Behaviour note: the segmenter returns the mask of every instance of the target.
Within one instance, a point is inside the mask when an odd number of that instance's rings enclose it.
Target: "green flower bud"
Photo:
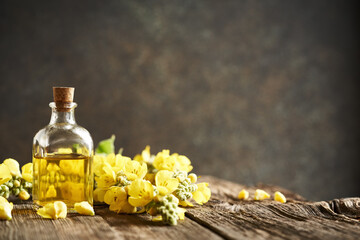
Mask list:
[[[5,183],[4,184],[10,188],[14,187],[13,186],[13,181],[11,180]]]
[[[14,180],[13,182],[13,186],[16,187],[20,187],[21,184],[19,180]]]
[[[20,191],[20,189],[18,188],[13,188],[12,192],[15,196],[19,195]]]

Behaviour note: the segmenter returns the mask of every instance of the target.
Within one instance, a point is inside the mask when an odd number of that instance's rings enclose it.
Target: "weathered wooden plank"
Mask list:
[[[199,182],[209,182],[212,194],[212,199],[216,199],[224,201],[239,201],[237,197],[239,192],[243,189],[249,190],[250,197],[253,197],[256,189],[260,189],[264,190],[273,196],[276,191],[282,192],[287,198],[290,202],[295,200],[300,201],[307,201],[301,196],[293,192],[278,186],[267,185],[263,184],[259,184],[255,186],[247,186],[218,178],[211,176],[204,176],[199,178]]]
[[[17,202],[13,211],[13,221],[0,221],[0,239],[146,239],[239,239],[358,239],[360,235],[360,198],[337,199],[327,202],[309,202],[300,196],[280,187],[265,185],[250,187],[208,176],[198,179],[210,183],[212,194],[211,200],[205,205],[188,209],[186,221],[180,221],[178,226],[169,227],[158,222],[152,222],[149,216],[145,214],[135,215],[119,215],[109,211],[107,206],[95,206],[96,216],[81,216],[77,214],[69,214],[67,219],[53,220],[43,219],[32,210],[32,205],[28,203],[24,204]],[[280,191],[286,195],[288,202],[283,204],[270,200],[259,201],[249,200],[243,201],[237,199],[238,192],[243,188],[248,189],[252,198],[256,188],[260,188],[273,195],[275,191]]]
[[[358,220],[348,216],[358,216],[360,203],[360,199],[345,199],[332,201],[333,205],[326,202],[311,202],[297,201],[303,197],[278,187],[268,186],[264,185],[260,187],[272,194],[279,189],[283,193],[288,197],[289,202],[285,204],[278,203],[272,200],[256,201],[252,200],[243,201],[237,199],[237,194],[242,188],[246,188],[252,194],[257,187],[247,187],[234,183],[211,177],[204,177],[201,181],[206,181],[210,183],[213,196],[210,202],[201,207],[188,209],[187,216],[217,233],[227,239],[358,239],[360,235],[360,224]],[[334,212],[334,206],[338,208],[338,212]]]
[[[127,239],[159,239],[157,240],[167,239],[215,239],[213,240],[224,239],[218,235],[205,227],[202,226],[196,222],[188,218],[182,221],[178,221],[178,225],[174,226],[167,226],[159,222],[153,222],[150,216],[146,214],[128,215],[121,214],[117,214],[113,212],[109,212],[107,208],[96,208],[96,213],[103,217],[118,233],[122,238]]]
[[[358,220],[353,219],[334,213],[326,202],[312,203],[293,203],[283,204],[271,201],[253,202],[247,202],[243,201],[236,204],[232,204],[216,200],[212,200],[202,208],[188,209],[187,216],[214,231],[225,238],[230,239],[302,239],[306,238],[317,239],[357,239],[360,235],[360,224]]]
[[[106,221],[100,216],[80,216],[77,214],[68,214],[68,218],[54,220],[44,219],[37,215],[31,204],[15,204],[12,212],[13,218],[11,221],[0,221],[0,240],[6,239],[13,240],[21,239],[19,240],[30,240],[67,239],[82,239],[86,240],[93,239],[123,239],[116,231],[112,229]]]

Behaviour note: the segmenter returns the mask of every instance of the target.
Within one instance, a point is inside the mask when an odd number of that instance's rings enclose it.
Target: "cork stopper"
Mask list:
[[[74,88],[70,87],[53,87],[53,92],[54,102],[57,103],[69,103],[73,102],[74,92]]]
[[[53,87],[53,95],[54,101],[59,112],[60,111],[70,111],[73,102],[74,92],[74,88],[72,87]]]

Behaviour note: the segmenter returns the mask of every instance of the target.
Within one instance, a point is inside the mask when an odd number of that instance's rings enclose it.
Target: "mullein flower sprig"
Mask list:
[[[109,205],[109,209],[117,213],[124,213],[128,214],[145,212],[153,216],[153,221],[161,221],[166,224],[172,225],[176,225],[179,220],[184,220],[185,209],[178,206],[189,207],[193,206],[192,200],[201,205],[205,203],[210,199],[211,193],[207,183],[197,183],[197,176],[193,173],[188,174],[193,168],[190,161],[186,156],[175,153],[171,154],[169,150],[164,150],[153,156],[150,152],[150,146],[146,146],[142,153],[137,155],[132,159],[122,155],[122,148],[116,155],[114,144],[115,136],[110,137],[112,138],[101,141],[96,149],[93,163],[95,178],[94,200],[98,202],[104,202]]]
[[[11,213],[13,207],[12,203],[7,201],[11,194],[18,197],[22,200],[28,200],[30,197],[30,193],[32,189],[32,180],[33,176],[32,171],[32,163],[25,164],[20,170],[19,163],[15,160],[10,158],[5,160],[0,165],[0,219],[9,220],[12,218]]]

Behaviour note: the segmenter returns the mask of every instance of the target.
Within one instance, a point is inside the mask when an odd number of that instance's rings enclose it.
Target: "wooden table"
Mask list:
[[[248,188],[238,184],[208,176],[200,179],[210,183],[212,194],[211,200],[203,206],[188,209],[185,220],[179,222],[178,226],[166,226],[158,222],[152,222],[150,217],[146,214],[130,215],[119,215],[109,211],[106,206],[95,206],[96,216],[81,216],[77,214],[69,214],[66,219],[52,220],[43,219],[35,213],[32,205],[27,202],[15,204],[12,221],[0,221],[0,239],[87,239],[192,239],[317,239],[360,239],[360,198],[337,199],[327,202],[307,202],[300,196],[279,187],[269,186],[260,186]],[[236,199],[238,192],[244,188],[250,190],[250,196],[253,196],[254,190],[258,187],[265,190],[272,194],[278,190],[284,193],[288,200],[285,205],[271,200],[257,201],[249,200],[245,201]]]

